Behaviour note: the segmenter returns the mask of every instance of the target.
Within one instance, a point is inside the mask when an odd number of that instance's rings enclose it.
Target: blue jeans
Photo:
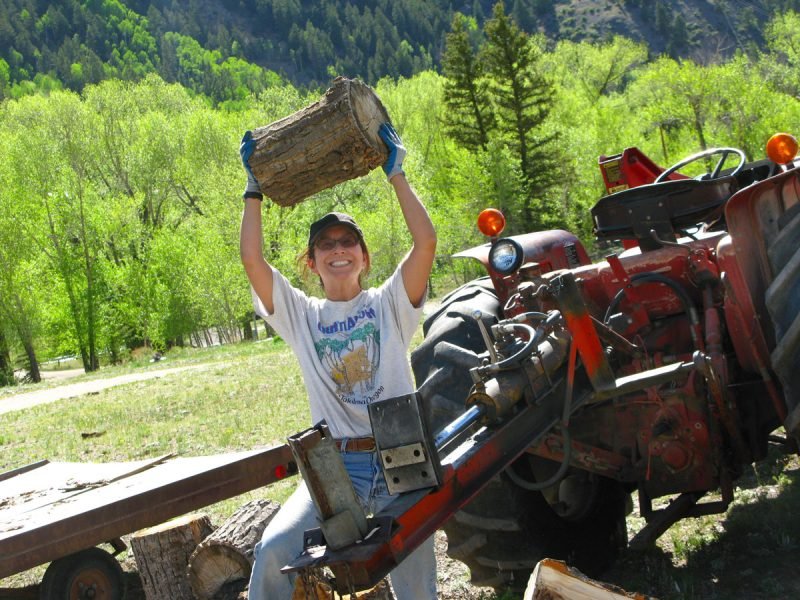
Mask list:
[[[281,573],[280,569],[295,559],[303,550],[303,531],[319,526],[317,513],[306,487],[303,482],[268,524],[259,543],[255,547],[255,562],[251,573],[248,596],[252,600],[290,600],[293,591],[294,574],[288,576]],[[391,572],[390,579],[396,600],[436,600],[436,562],[434,552],[434,538],[431,536]],[[394,499],[389,493],[375,452],[342,452],[342,458],[362,506],[368,514],[378,512]]]

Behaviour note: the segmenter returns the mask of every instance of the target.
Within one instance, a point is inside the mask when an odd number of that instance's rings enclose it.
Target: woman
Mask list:
[[[387,123],[380,126],[380,134],[390,153],[383,167],[395,192],[413,243],[391,277],[378,288],[362,289],[361,278],[368,268],[370,259],[361,229],[348,214],[330,213],[311,224],[305,258],[308,269],[320,277],[325,298],[307,297],[265,260],[262,247],[261,190],[248,164],[255,145],[250,131],[246,132],[239,151],[248,177],[243,199],[245,204],[240,235],[240,256],[251,284],[255,309],[292,348],[300,363],[310,403],[312,422],[325,421],[339,448],[358,497],[367,512],[376,513],[391,501],[380,468],[369,421],[368,403],[413,392],[414,386],[407,358],[410,340],[417,327],[435,254],[436,235],[428,213],[406,179],[402,166],[406,151],[393,127]],[[250,600],[281,600],[291,598],[293,583],[279,571],[302,552],[302,532],[318,526],[316,511],[305,485],[301,484],[266,528],[261,541],[256,546],[249,591]],[[392,588],[398,600],[436,599],[436,568],[432,536],[391,573]]]

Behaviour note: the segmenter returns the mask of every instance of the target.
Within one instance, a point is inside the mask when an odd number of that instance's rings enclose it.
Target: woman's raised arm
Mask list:
[[[418,307],[424,298],[435,255],[437,240],[435,229],[425,207],[406,179],[402,166],[406,151],[399,136],[390,124],[385,123],[380,126],[379,134],[389,149],[389,155],[383,167],[389,181],[393,186],[406,223],[412,238],[412,247],[401,263],[401,268],[405,289],[411,303]]]
[[[246,188],[243,194],[244,208],[240,231],[240,257],[250,283],[266,309],[270,314],[274,312],[273,293],[273,276],[272,269],[263,254],[263,232],[261,207],[263,196],[258,182],[253,174],[249,164],[249,159],[256,145],[251,132],[247,131],[244,135],[240,147],[240,153],[243,166],[247,174],[247,181]]]

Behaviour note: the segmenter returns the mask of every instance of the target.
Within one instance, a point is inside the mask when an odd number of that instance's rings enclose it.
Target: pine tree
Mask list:
[[[534,214],[534,198],[541,198],[554,183],[552,159],[548,150],[553,137],[541,136],[540,130],[549,113],[553,98],[553,88],[537,70],[539,51],[533,41],[506,13],[502,1],[494,6],[492,18],[487,21],[484,28],[486,41],[480,53],[490,80],[489,93],[494,102],[498,127],[519,158],[519,166],[526,183],[528,195],[523,201],[523,217],[528,228],[535,227],[539,221]]]
[[[529,2],[522,0],[514,0],[514,1],[511,13],[517,24],[524,30],[528,32],[534,31],[536,24],[536,20]]]
[[[484,77],[483,68],[477,57],[470,40],[468,19],[460,13],[455,13],[452,23],[452,31],[446,35],[446,48],[442,60],[443,71],[446,78],[444,86],[445,102],[447,108],[445,125],[449,134],[461,144],[471,150],[486,149],[489,132],[494,123],[487,94],[487,83]]]

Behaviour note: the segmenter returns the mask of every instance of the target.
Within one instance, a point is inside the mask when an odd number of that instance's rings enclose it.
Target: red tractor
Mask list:
[[[501,238],[504,216],[490,209],[479,216],[479,227],[492,241],[456,255],[480,259],[489,274],[450,293],[424,324],[425,340],[411,356],[425,422],[432,431],[440,431],[467,409],[472,409],[471,427],[503,428],[532,406],[540,418],[528,431],[512,435],[525,437],[524,449],[444,524],[451,556],[469,565],[474,584],[521,587],[542,557],[562,558],[591,574],[604,568],[628,542],[625,517],[631,510],[631,492],[636,492],[646,526],[632,538],[631,546],[650,545],[679,518],[724,512],[733,498],[734,483],[745,465],[764,458],[771,442],[795,452],[800,423],[800,175],[795,138],[780,133],[768,142],[769,159],[748,163],[740,150],[726,147],[702,152],[663,170],[635,148],[599,160],[608,193],[591,210],[596,238],[622,247],[593,264],[577,237],[565,231],[548,231]],[[696,178],[680,174],[692,162],[709,170]],[[667,508],[653,509],[653,499],[675,494]],[[718,500],[707,500],[704,495],[719,490]]]

